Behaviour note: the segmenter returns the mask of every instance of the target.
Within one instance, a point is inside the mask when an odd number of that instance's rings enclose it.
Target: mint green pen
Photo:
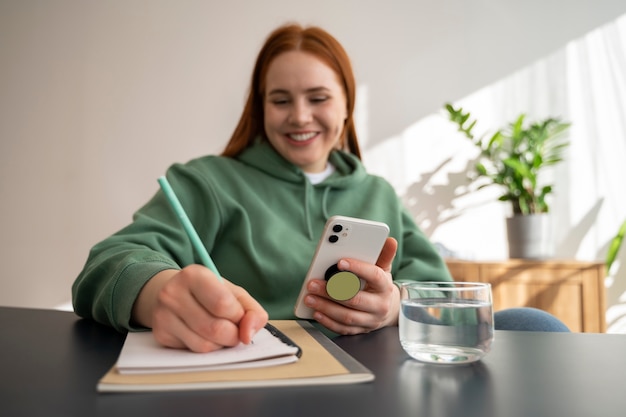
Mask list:
[[[174,192],[165,176],[158,177],[158,182],[164,192],[167,199],[178,217],[191,241],[193,247],[201,258],[203,264],[213,272],[221,282],[222,279],[215,265],[198,235],[187,215],[179,200]]]

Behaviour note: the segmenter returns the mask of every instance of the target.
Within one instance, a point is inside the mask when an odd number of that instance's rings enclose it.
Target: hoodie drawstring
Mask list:
[[[327,202],[330,189],[330,187],[325,187],[322,200],[322,213],[325,219],[328,219],[329,217],[327,207]]]
[[[310,195],[312,191],[312,186],[309,181],[305,179],[305,194],[304,198],[305,220],[307,230],[309,239],[313,240],[313,235],[311,222],[309,205]]]
[[[304,210],[304,212],[306,227],[309,239],[314,239],[312,225],[310,205],[310,201],[312,200],[311,194],[313,193],[313,185],[307,180],[305,180]],[[324,187],[321,205],[322,203],[322,214],[325,220],[329,218],[327,205],[329,192],[331,187]]]

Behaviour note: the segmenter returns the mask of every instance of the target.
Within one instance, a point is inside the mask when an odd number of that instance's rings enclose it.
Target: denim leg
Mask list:
[[[536,331],[551,332],[570,332],[567,326],[554,316],[544,311],[534,308],[512,308],[499,311],[494,313],[494,325],[496,330]]]

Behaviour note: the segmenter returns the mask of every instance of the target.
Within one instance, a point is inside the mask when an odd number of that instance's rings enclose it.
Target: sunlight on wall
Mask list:
[[[435,242],[439,242],[465,259],[500,259],[505,257],[507,249],[504,239],[505,206],[494,201],[497,190],[488,188],[477,192],[471,191],[468,175],[470,165],[476,155],[476,150],[470,142],[456,133],[454,128],[441,113],[422,119],[397,136],[383,142],[369,151],[365,158],[369,170],[386,178],[398,191],[408,209],[425,233]],[[475,248],[481,247],[480,254]]]

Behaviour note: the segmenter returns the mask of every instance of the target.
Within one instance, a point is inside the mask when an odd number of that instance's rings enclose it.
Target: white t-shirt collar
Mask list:
[[[323,181],[335,172],[335,166],[328,162],[324,171],[316,173],[310,173],[304,172],[311,184],[315,185]]]

